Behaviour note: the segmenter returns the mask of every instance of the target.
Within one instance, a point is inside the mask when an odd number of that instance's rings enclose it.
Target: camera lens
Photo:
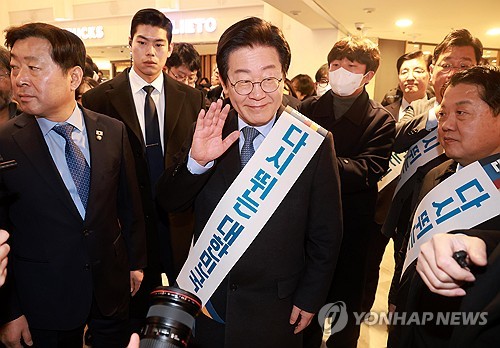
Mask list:
[[[201,308],[201,300],[195,295],[181,289],[173,287],[158,287],[150,293],[152,303],[150,307],[146,318],[146,322],[141,331],[141,335],[140,348],[164,348],[187,347],[195,321],[195,317],[199,312]]]

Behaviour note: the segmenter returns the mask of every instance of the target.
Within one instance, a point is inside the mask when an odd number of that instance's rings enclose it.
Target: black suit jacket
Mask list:
[[[377,182],[387,169],[394,139],[395,129],[395,122],[392,116],[378,103],[371,100],[365,91],[359,96],[349,110],[341,117],[336,120],[333,109],[333,92],[329,91],[319,98],[310,98],[301,104],[299,111],[333,133],[338,166],[341,179],[342,197],[344,213],[359,219],[361,214],[373,218],[377,193]]]
[[[103,315],[111,315],[127,308],[130,296],[130,270],[142,269],[146,264],[145,233],[134,169],[131,160],[132,156],[124,125],[108,117],[83,109],[84,119],[88,136],[90,155],[91,179],[89,198],[85,219],[81,218],[60,175],[34,116],[23,113],[5,124],[0,130],[0,152],[4,159],[16,159],[18,167],[1,173],[0,192],[2,199],[0,224],[11,233],[10,243],[12,248],[9,261],[9,274],[7,284],[0,297],[2,322],[12,320],[24,314],[30,326],[38,329],[67,330],[83,325],[89,314],[93,295]],[[96,139],[96,131],[102,131],[103,135],[101,140]]]
[[[487,313],[487,322],[482,325],[474,325],[471,321],[469,325],[436,326],[431,324],[423,326],[411,325],[402,327],[399,347],[482,347],[499,347],[500,341],[500,216],[496,216],[471,229],[450,231],[450,233],[461,233],[478,237],[484,240],[487,246],[488,261],[486,267],[470,267],[476,278],[476,282],[465,285],[467,296],[455,298],[446,297],[432,293],[426,286],[415,269],[416,261],[409,266],[404,276],[404,285],[397,297],[400,302],[398,310],[409,312],[406,317],[412,312],[428,312],[447,311],[477,313]],[[432,189],[455,172],[457,163],[452,160],[448,160],[430,171],[425,177],[420,194],[420,201]]]
[[[398,121],[399,117],[399,111],[401,107],[402,101],[402,99],[399,100],[386,106],[385,107],[388,112],[393,116],[396,121]]]
[[[85,93],[82,98],[83,105],[94,111],[108,115],[121,121],[125,124],[133,152],[135,166],[146,223],[148,246],[148,265],[158,270],[160,262],[158,232],[158,225],[159,213],[152,194],[144,142],[130,86],[128,69],[112,79]],[[174,155],[180,150],[196,119],[199,112],[204,106],[203,92],[176,81],[163,72],[164,77],[165,99],[164,129],[165,159],[165,168],[172,164]],[[191,219],[187,216],[183,218]]]
[[[225,325],[218,324],[201,316],[197,319],[195,347],[298,347],[302,345],[302,335],[293,335],[293,326],[288,323],[293,304],[309,312],[317,312],[324,302],[336,262],[342,234],[342,226],[338,171],[332,138],[329,134],[296,182],[262,230],[230,272],[211,298],[214,307],[225,320]],[[195,237],[198,237],[219,201],[240,172],[240,156],[238,142],[234,143],[217,161],[212,169],[201,175],[193,175],[187,169],[186,164],[190,143],[188,142],[176,165],[167,170],[158,185],[159,200],[169,210],[174,211],[193,204],[195,209]],[[237,129],[237,112],[233,110],[229,113],[223,132],[223,137]]]

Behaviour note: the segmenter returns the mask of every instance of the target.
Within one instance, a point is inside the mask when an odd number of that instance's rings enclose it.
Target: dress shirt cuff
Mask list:
[[[203,166],[196,162],[191,156],[191,151],[190,149],[188,156],[187,167],[188,171],[192,174],[199,175],[203,174],[213,167],[214,163],[214,161],[212,161],[208,162],[205,166]]]
[[[425,127],[427,131],[431,131],[432,130],[438,126],[438,122],[437,117],[435,111],[435,107],[433,107],[429,110],[428,115],[428,119]]]

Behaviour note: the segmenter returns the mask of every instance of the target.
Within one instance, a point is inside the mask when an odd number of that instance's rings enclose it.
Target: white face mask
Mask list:
[[[327,92],[327,91],[331,89],[331,88],[330,84],[327,84],[327,85],[323,87],[319,85],[316,86],[316,92],[317,96],[321,96]]]
[[[333,92],[340,96],[349,96],[353,94],[360,86],[360,84],[364,76],[363,74],[356,74],[349,71],[341,67],[334,71],[329,71],[329,81]]]

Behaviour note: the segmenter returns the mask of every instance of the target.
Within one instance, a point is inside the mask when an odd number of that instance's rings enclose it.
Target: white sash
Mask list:
[[[399,153],[392,152],[389,161],[389,167],[387,171],[378,182],[378,192],[382,191],[386,186],[394,180],[398,178],[402,170],[406,153],[406,152],[397,154]]]
[[[399,190],[415,173],[418,168],[424,165],[445,152],[444,150],[438,141],[437,127],[425,137],[412,146],[406,153],[405,160],[401,172],[400,179],[394,193],[394,197]]]
[[[500,153],[481,161],[477,161],[465,167],[445,180],[435,187],[422,199],[415,212],[405,260],[402,275],[408,266],[417,258],[421,245],[430,239],[435,234],[448,232],[459,229],[469,229],[500,214]]]
[[[250,245],[277,208],[315,153],[328,132],[296,111],[287,106],[266,138],[226,192],[216,207],[191,251],[177,279],[178,286],[197,295],[205,305],[225,277]]]

